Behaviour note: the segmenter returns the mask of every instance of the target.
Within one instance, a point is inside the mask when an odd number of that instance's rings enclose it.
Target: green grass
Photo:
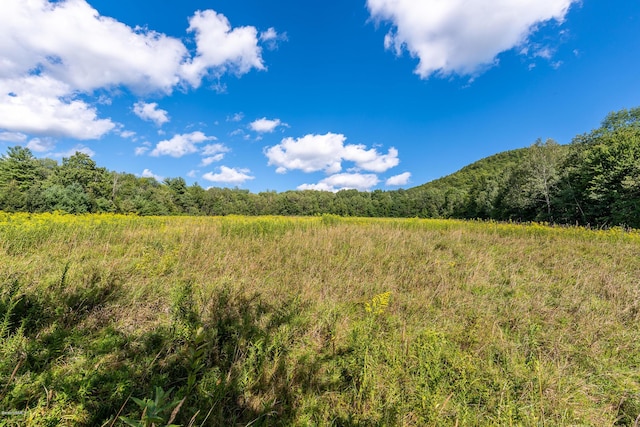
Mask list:
[[[402,219],[239,217],[216,218],[0,214],[0,425],[125,425],[124,418],[137,425],[151,425],[151,415],[180,425],[298,426],[594,425],[634,425],[640,413],[640,234],[634,232],[459,221]]]

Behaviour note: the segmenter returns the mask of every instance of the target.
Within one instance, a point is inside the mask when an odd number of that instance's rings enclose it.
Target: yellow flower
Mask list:
[[[383,293],[376,295],[372,298],[370,302],[365,302],[365,310],[370,313],[377,315],[384,313],[385,310],[389,303],[389,300],[392,292],[388,291]]]

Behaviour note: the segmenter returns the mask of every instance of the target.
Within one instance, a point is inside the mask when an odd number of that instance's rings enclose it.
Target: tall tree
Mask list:
[[[30,188],[43,178],[42,174],[39,174],[40,165],[28,148],[17,146],[7,148],[7,153],[0,158],[0,209],[11,211],[19,211],[26,210],[28,203],[27,194]]]
[[[561,176],[562,165],[567,152],[567,147],[560,145],[552,139],[548,139],[544,142],[539,138],[525,153],[519,165],[515,167],[511,176],[505,187],[506,195],[502,200],[503,208],[506,203],[506,210],[517,214],[520,219],[554,221],[554,199]]]
[[[105,168],[98,167],[96,163],[91,157],[84,153],[78,152],[67,158],[63,158],[61,166],[57,170],[53,179],[55,183],[66,188],[76,183],[85,192],[91,204],[90,211],[104,210],[99,207],[105,208],[112,205],[113,187],[113,182],[112,177]]]
[[[13,181],[17,185],[20,190],[27,190],[37,178],[38,163],[31,151],[27,148],[18,146],[9,147],[6,154],[0,157],[0,186],[6,185]]]

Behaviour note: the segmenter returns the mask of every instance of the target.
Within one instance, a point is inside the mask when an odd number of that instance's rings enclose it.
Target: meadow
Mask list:
[[[118,215],[0,214],[0,426],[149,426],[153,425],[216,426],[485,426],[639,425],[640,409],[640,232],[619,229],[601,230],[528,224],[422,219],[359,219],[327,215],[315,217],[143,217]]]

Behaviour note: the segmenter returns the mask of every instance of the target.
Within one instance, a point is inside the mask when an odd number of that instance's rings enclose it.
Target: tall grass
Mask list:
[[[122,419],[142,420],[144,410],[137,402],[152,402],[159,392],[170,403],[182,402],[173,422],[198,425],[633,425],[640,414],[640,233],[621,230],[595,231],[577,228],[438,220],[399,219],[240,217],[214,218],[0,214],[0,412],[0,425],[124,425]],[[166,405],[163,421],[167,422],[176,406]]]

